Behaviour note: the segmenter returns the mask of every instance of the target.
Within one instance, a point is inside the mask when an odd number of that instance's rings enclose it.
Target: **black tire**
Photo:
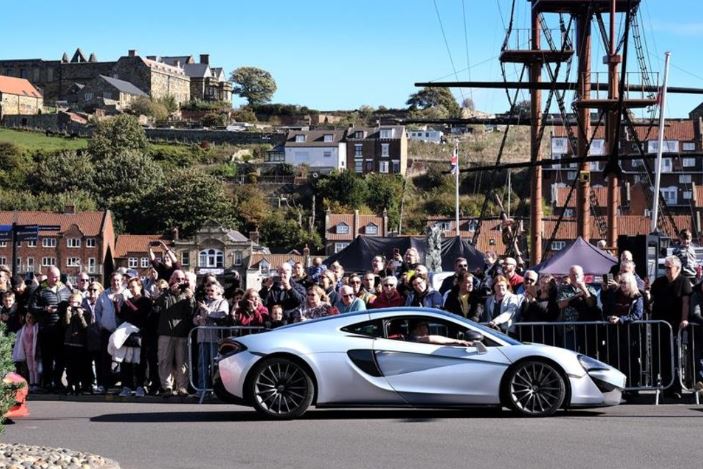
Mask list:
[[[528,360],[519,363],[508,371],[504,383],[503,397],[505,405],[521,416],[534,417],[544,417],[553,415],[562,405],[566,396],[566,387],[563,376],[553,364],[539,360]]]
[[[274,357],[262,360],[255,368],[249,383],[249,394],[252,404],[257,411],[266,417],[280,420],[298,418],[304,414],[311,404],[314,396],[314,384],[307,370],[298,363],[290,359],[282,357]]]

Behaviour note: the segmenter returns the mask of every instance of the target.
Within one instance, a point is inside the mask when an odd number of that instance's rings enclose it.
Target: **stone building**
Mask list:
[[[38,225],[39,229],[37,241],[18,241],[15,261],[17,273],[36,272],[45,273],[48,267],[56,265],[75,285],[75,279],[81,271],[86,271],[93,278],[103,281],[113,270],[112,254],[115,246],[115,237],[111,211],[96,211],[76,212],[74,206],[67,206],[62,213],[34,211],[0,211],[0,225]],[[0,264],[12,264],[12,247],[10,242],[0,240]]]
[[[5,115],[31,115],[41,113],[43,106],[43,98],[40,92],[26,79],[0,75],[0,120]]]
[[[156,234],[139,235],[129,234],[121,234],[116,238],[114,253],[114,263],[116,268],[122,267],[130,269],[145,269],[151,266],[149,255],[149,243],[159,241],[163,241],[169,248],[172,244],[170,239],[162,235]],[[163,258],[163,248],[160,246],[153,246],[152,249],[157,259]]]
[[[232,96],[232,84],[227,80],[222,68],[211,68],[209,64],[209,54],[201,54],[199,62],[197,64],[192,55],[184,56],[169,56],[163,57],[151,56],[147,56],[148,59],[165,63],[172,66],[181,67],[190,80],[190,89],[191,99],[205,101],[218,102],[216,101],[231,102]]]
[[[173,96],[178,104],[187,103],[190,99],[190,80],[181,67],[173,66],[138,56],[136,50],[130,50],[127,56],[121,57],[113,67],[112,74],[120,79],[131,83],[148,94],[153,98],[157,99],[169,96]]]
[[[100,75],[83,86],[77,87],[76,92],[70,97],[69,102],[82,109],[87,110],[92,110],[98,108],[113,108],[120,111],[128,108],[135,99],[141,97],[147,97],[147,94],[131,83],[116,78]]]

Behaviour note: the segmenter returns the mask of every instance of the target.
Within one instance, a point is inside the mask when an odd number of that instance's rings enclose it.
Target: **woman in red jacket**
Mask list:
[[[381,288],[381,292],[370,305],[371,309],[402,306],[405,304],[405,298],[397,289],[397,279],[393,276],[388,276],[382,279]]]
[[[269,318],[268,309],[262,304],[257,289],[251,288],[246,291],[235,312],[234,317],[235,325],[238,326],[264,327],[265,323]]]

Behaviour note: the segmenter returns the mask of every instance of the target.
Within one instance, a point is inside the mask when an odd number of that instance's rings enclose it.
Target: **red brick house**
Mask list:
[[[19,211],[0,211],[0,225],[40,225],[37,241],[22,241],[17,243],[15,264],[17,273],[36,272],[46,272],[47,267],[56,266],[74,283],[76,275],[85,270],[91,277],[102,281],[113,269],[113,255],[115,244],[115,237],[111,212],[109,210],[76,212],[74,208],[69,206],[63,212]],[[10,265],[12,261],[12,247],[10,242],[0,240],[0,264]],[[58,230],[42,230],[40,226],[58,228]]]
[[[115,244],[114,257],[115,267],[124,267],[130,269],[142,269],[150,267],[149,250],[149,242],[164,241],[168,247],[172,245],[171,240],[159,234],[136,235],[130,234],[122,234],[117,237]],[[163,249],[160,245],[151,247],[157,259],[163,257]]]
[[[353,214],[333,214],[328,210],[325,215],[325,254],[329,256],[342,250],[348,245],[359,235],[381,237],[385,237],[388,232],[388,218],[386,210],[381,216],[375,215],[361,215],[357,209]]]

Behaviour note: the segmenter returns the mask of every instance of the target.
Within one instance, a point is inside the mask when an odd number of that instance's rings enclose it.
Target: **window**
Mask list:
[[[692,177],[690,174],[683,174],[679,175],[679,183],[691,183]]]
[[[79,238],[67,238],[66,243],[67,241],[67,247],[70,248],[80,248],[81,244],[81,239]]]
[[[243,261],[243,255],[242,251],[236,250],[234,252],[234,265],[237,266],[241,266]]]
[[[564,137],[553,137],[551,141],[551,148],[552,158],[563,155],[567,153],[567,144],[568,140]]]
[[[15,243],[15,244],[18,248],[21,247],[22,243],[22,241],[21,240],[17,240]]]
[[[7,258],[3,256],[0,256],[0,265],[6,265],[7,263]]]
[[[379,172],[382,173],[388,173],[389,171],[389,162],[387,161],[383,161],[379,162]]]
[[[190,265],[190,252],[188,251],[182,251],[181,254],[181,265],[185,267]]]
[[[66,262],[67,267],[80,267],[81,263],[80,262],[80,258],[78,257],[68,257],[67,260],[67,264]]]
[[[324,134],[323,137],[323,141],[327,143],[332,142],[333,142],[333,134]]]
[[[434,226],[443,231],[447,231],[451,230],[451,223],[447,221],[440,221],[442,222],[438,222],[434,223]]]
[[[683,199],[688,200],[690,200],[692,197],[692,191],[684,191],[682,195],[683,195]]]
[[[387,143],[382,143],[381,146],[381,156],[384,157],[389,157],[389,144]]]
[[[640,159],[634,159],[631,164],[633,168],[643,167],[644,165],[642,160]]]
[[[383,139],[392,139],[393,137],[393,129],[380,129],[380,138]]]
[[[683,158],[682,161],[682,166],[685,167],[695,167],[696,165],[695,158]]]
[[[675,140],[667,141],[666,139],[663,143],[663,153],[678,153],[679,149],[679,142]],[[658,140],[652,140],[647,142],[647,149],[648,153],[658,153],[659,144],[658,146]]]
[[[349,245],[349,243],[345,242],[335,242],[334,247],[334,253],[338,253]]]
[[[354,134],[354,138],[359,139],[363,139],[364,137],[364,132],[362,131],[356,131]]]
[[[86,241],[86,247],[92,248],[96,247],[96,239],[94,238],[87,238]]]
[[[347,326],[342,328],[343,331],[359,335],[371,337],[378,338],[383,336],[383,328],[381,320],[374,320],[372,321],[367,321]]]
[[[56,238],[43,238],[42,241],[42,247],[56,247]]]
[[[589,165],[591,171],[596,172],[601,171],[600,165],[601,167],[601,162],[590,162]]]
[[[0,241],[0,247],[6,247],[7,245],[7,241]]]
[[[266,260],[262,260],[259,265],[259,267],[260,273],[264,274],[268,274],[270,269],[270,265]]]
[[[672,159],[670,158],[662,158],[661,171],[664,172],[672,172],[673,167],[672,164]]]
[[[354,157],[363,157],[362,148],[362,144],[355,144],[354,147]]]
[[[661,188],[660,190],[662,195],[664,199],[667,204],[673,205],[677,204],[677,187],[669,187],[667,188]]]
[[[689,142],[684,142],[682,145],[683,152],[684,151],[695,151],[695,143]]]
[[[415,325],[422,322],[427,324],[427,333],[430,335],[439,335],[448,338],[462,340],[470,329],[456,323],[431,317],[423,316],[409,317],[405,316],[384,320],[385,338],[392,340],[412,340],[413,329]],[[485,336],[482,343],[487,346],[496,346],[497,343]]]
[[[28,257],[26,260],[26,271],[29,272],[34,272],[34,258],[32,257]]]
[[[16,257],[15,262],[16,266],[16,270],[20,271],[21,269],[21,257]]]
[[[365,234],[370,235],[377,235],[378,233],[378,226],[372,223],[369,223],[365,228]]]
[[[323,157],[326,158],[331,158],[332,154],[332,151],[330,150],[324,150],[323,153]]]
[[[108,91],[104,91],[103,94],[103,98],[108,99],[112,99],[112,93]]]
[[[150,266],[150,261],[148,257],[141,257],[140,262],[140,267],[142,268],[146,268]]]
[[[37,243],[36,240],[28,240],[27,243],[27,247],[36,247]]]
[[[96,258],[92,258],[92,257],[88,259],[88,273],[95,273],[96,271]]]
[[[589,148],[588,154],[592,156],[605,155],[605,141],[602,139],[593,139]]]
[[[574,215],[574,209],[570,208],[565,208],[564,211],[564,217],[573,217]]]
[[[129,257],[128,260],[128,267],[131,268],[137,268],[138,264],[138,258],[136,257]]]
[[[304,143],[305,141],[305,135],[303,134],[299,134],[295,135],[295,142],[298,143]]]
[[[84,100],[87,102],[91,101],[93,98],[93,93],[91,92],[86,92],[84,96]]]
[[[344,223],[341,223],[336,226],[336,234],[348,234],[349,232],[349,225],[348,225]]]
[[[56,262],[56,258],[54,257],[43,257],[42,260],[42,266],[45,267],[51,266],[55,266]]]
[[[398,161],[392,161],[392,172],[398,174],[396,173],[400,173],[400,162]]]
[[[200,251],[199,256],[199,267],[218,268],[224,267],[224,254],[222,251],[214,249],[209,249]]]
[[[355,160],[354,165],[355,174],[356,173],[362,173],[363,171],[363,160]]]
[[[558,251],[564,249],[566,242],[564,241],[553,241],[551,245],[551,250],[556,251]]]

